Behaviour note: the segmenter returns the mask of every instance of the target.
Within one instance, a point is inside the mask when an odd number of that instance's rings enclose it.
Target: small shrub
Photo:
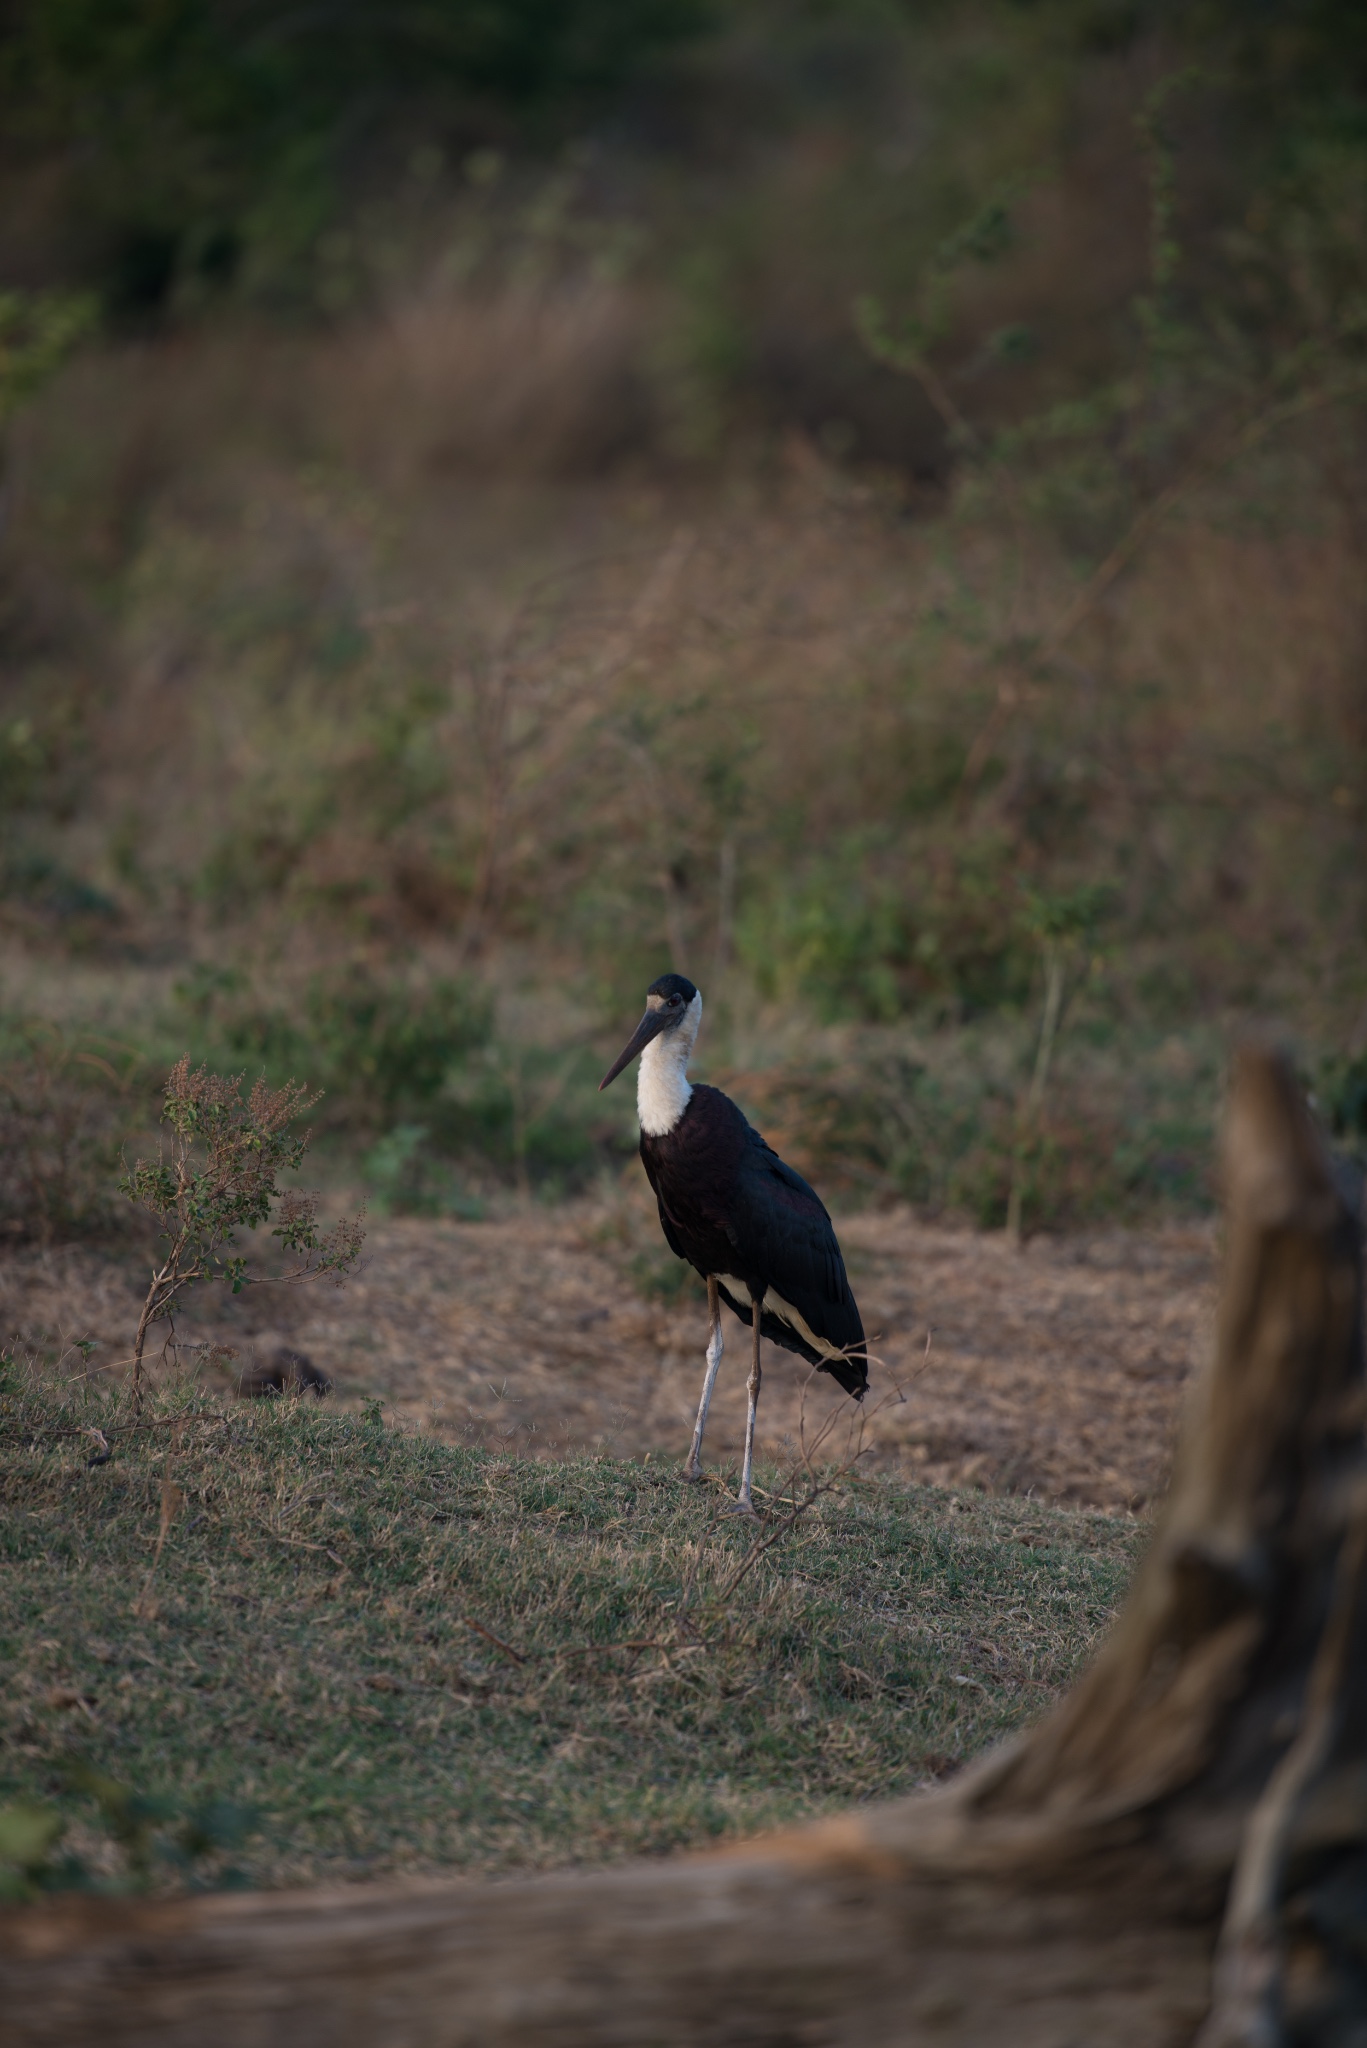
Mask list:
[[[152,1325],[170,1318],[187,1288],[200,1281],[225,1280],[235,1293],[260,1276],[249,1273],[247,1258],[237,1247],[241,1229],[255,1231],[275,1217],[271,1233],[295,1262],[279,1278],[292,1283],[328,1275],[340,1281],[356,1265],[364,1235],[359,1220],[341,1219],[326,1235],[318,1232],[316,1196],[303,1190],[280,1188],[279,1175],[299,1168],[308,1134],[291,1134],[289,1127],[315,1100],[293,1081],[274,1091],[260,1078],[244,1096],[242,1077],[221,1078],[180,1059],[167,1080],[162,1117],[172,1133],[155,1160],[139,1160],[121,1184],[123,1193],[157,1219],[165,1251],[154,1272],[140,1316],[133,1356],[133,1395],[140,1396],[146,1338]]]

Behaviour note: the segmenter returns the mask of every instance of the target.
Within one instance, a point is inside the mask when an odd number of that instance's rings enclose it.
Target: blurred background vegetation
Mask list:
[[[705,987],[704,1065],[831,1193],[1040,1228],[1200,1208],[1223,1050],[1245,1016],[1280,1020],[1343,1143],[1367,1135],[1367,4],[1331,0],[354,0],[287,10],[256,0],[10,0],[0,10],[0,1121],[0,1224],[18,1238],[106,1230],[110,1167],[178,1053],[322,1086],[322,1163],[394,1212],[471,1215],[506,1198],[572,1193],[629,1156],[631,1091],[593,1092],[651,977],[672,963]]]

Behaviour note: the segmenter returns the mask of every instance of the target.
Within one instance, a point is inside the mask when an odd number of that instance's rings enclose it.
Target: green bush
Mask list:
[[[1130,1222],[1165,1214],[1206,1212],[1213,1204],[1208,1169],[1220,1092],[1221,1041],[1217,1033],[1156,1041],[1135,1030],[1110,1028],[1101,989],[1086,989],[1060,1032],[1050,1087],[1038,1120],[1023,1120],[1038,1028],[1029,1013],[990,1016],[933,1030],[905,1025],[845,1027],[822,1034],[819,1054],[720,1076],[759,1129],[830,1197],[906,1201],[931,1214],[955,1214],[985,1228],[1000,1228],[1006,1219],[1016,1153],[1023,1231],[1073,1229],[1106,1219]]]
[[[487,993],[469,980],[439,978],[415,985],[399,975],[384,978],[361,966],[312,976],[297,1000],[263,997],[243,971],[199,964],[175,986],[180,1012],[195,1025],[206,1058],[216,1057],[220,1064],[242,1063],[264,1072],[277,1086],[295,1076],[326,1092],[329,1117],[342,1113],[361,1125],[386,1126],[404,1111],[432,1104],[440,1097],[452,1073],[490,1042],[493,1009]]]
[[[363,1157],[362,1168],[372,1203],[384,1215],[452,1216],[474,1221],[484,1214],[484,1204],[466,1189],[449,1164],[431,1148],[429,1126],[402,1122],[381,1137]]]
[[[362,1170],[381,1208],[394,1213],[470,1215],[480,1212],[479,1183],[514,1183],[523,1191],[565,1192],[582,1185],[619,1146],[615,1122],[606,1122],[595,1092],[597,1069],[588,1052],[538,1047],[495,1032],[492,994],[473,977],[418,979],[357,966],[312,976],[296,994],[265,992],[241,970],[201,963],[175,985],[176,1031],[191,1030],[195,1057],[213,1065],[262,1072],[277,1086],[296,1076],[323,1093],[318,1125],[348,1145],[368,1142]],[[474,1187],[455,1168],[469,1167]]]
[[[914,835],[872,848],[856,843],[835,860],[815,861],[747,908],[738,930],[738,951],[766,995],[807,999],[828,1019],[853,1018],[887,1023],[915,1010],[964,1017],[1020,1003],[1029,990],[1032,951],[1014,849],[1006,839],[974,839],[946,833],[929,849]]]
[[[106,1037],[72,1031],[31,1017],[0,1017],[0,1229],[11,1237],[48,1243],[109,1232],[119,1221],[116,1182],[122,1147],[136,1132],[150,1108],[145,1074],[136,1050]]]

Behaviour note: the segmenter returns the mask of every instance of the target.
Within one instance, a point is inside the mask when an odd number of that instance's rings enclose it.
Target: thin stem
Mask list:
[[[671,865],[667,864],[662,867],[658,878],[663,897],[666,940],[672,967],[676,973],[687,973],[687,957],[681,893]]]
[[[1046,999],[1036,1060],[1027,1101],[1027,1111],[1036,1115],[1042,1106],[1061,1011],[1064,982],[1064,966],[1062,948],[1055,942],[1046,942],[1045,955],[1046,983]]]
[[[1044,1100],[1049,1070],[1061,1015],[1064,985],[1064,951],[1057,941],[1046,940],[1044,953],[1046,981],[1045,1003],[1034,1069],[1023,1112],[1018,1121],[1007,1210],[1006,1228],[1011,1239],[1019,1244],[1022,1233],[1023,1186],[1026,1141],[1030,1131],[1037,1127]]]
[[[723,838],[718,857],[718,893],[717,924],[712,973],[713,985],[719,985],[729,963],[734,912],[736,865],[735,832],[728,831]]]

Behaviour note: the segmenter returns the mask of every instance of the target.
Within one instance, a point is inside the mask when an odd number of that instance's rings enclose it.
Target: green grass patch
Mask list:
[[[724,1600],[719,1596],[755,1533],[723,1513],[719,1490],[685,1488],[673,1471],[597,1458],[553,1465],[500,1458],[292,1403],[226,1410],[208,1419],[112,1437],[113,1457],[89,1466],[90,1437],[22,1438],[37,1413],[27,1395],[1,1402],[0,1617],[0,1802],[60,1813],[64,1848],[94,1882],[182,1884],[193,1817],[226,1800],[254,1808],[258,1829],[232,1859],[249,1882],[266,1885],[454,1868],[486,1873],[587,1862],[696,1845],[916,1787],[1037,1714],[1076,1670],[1122,1594],[1141,1538],[1133,1524],[1013,1502],[842,1478]],[[132,1873],[91,1775],[113,1781],[180,1832]],[[140,1613],[164,1519],[165,1540]]]

